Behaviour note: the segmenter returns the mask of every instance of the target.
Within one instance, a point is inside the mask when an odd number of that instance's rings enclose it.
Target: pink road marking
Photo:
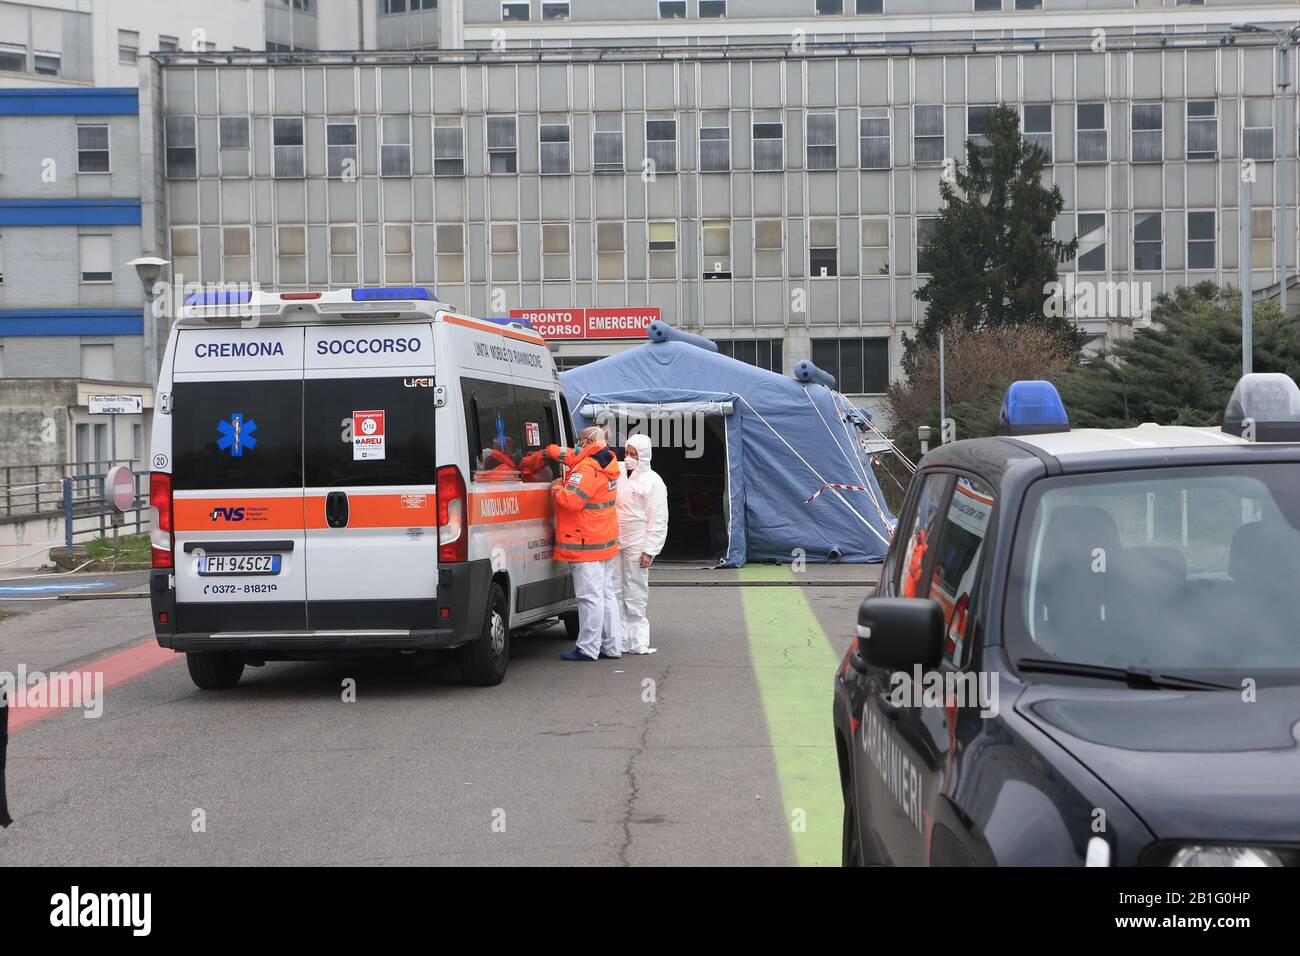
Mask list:
[[[83,674],[103,674],[103,692],[141,676],[167,663],[181,659],[182,655],[158,645],[153,641],[148,641],[92,662],[71,672],[75,680],[81,681]],[[35,688],[18,689],[18,699],[9,704],[9,731],[10,735],[72,708],[59,706],[28,707],[24,705],[26,694]]]

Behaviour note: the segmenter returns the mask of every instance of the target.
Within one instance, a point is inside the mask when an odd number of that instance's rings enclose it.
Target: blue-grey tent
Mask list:
[[[863,441],[869,416],[826,385],[800,381],[730,358],[685,340],[653,341],[560,374],[576,427],[580,429],[598,422],[614,428],[614,442],[637,430],[656,437],[649,421],[700,415],[716,416],[714,434],[725,434],[725,526],[725,550],[719,546],[720,563],[738,568],[748,561],[790,562],[801,555],[808,561],[877,562],[884,558],[895,521],[886,506]]]

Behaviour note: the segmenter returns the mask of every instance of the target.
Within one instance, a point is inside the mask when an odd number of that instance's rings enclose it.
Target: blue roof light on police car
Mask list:
[[[381,287],[379,288],[355,288],[351,290],[351,297],[353,301],[376,301],[419,300],[432,301],[436,298],[429,289],[418,287]]]
[[[185,300],[185,306],[200,306],[246,304],[252,300],[252,290],[245,289],[243,290],[229,290],[194,292],[188,295]]]
[[[1069,431],[1069,420],[1062,401],[1054,385],[1045,380],[1020,380],[1011,384],[1007,390],[1000,410],[997,431],[999,435],[1029,435]]]
[[[1261,441],[1300,441],[1300,387],[1284,373],[1252,373],[1242,377],[1236,384],[1225,409],[1221,430],[1226,433]]]

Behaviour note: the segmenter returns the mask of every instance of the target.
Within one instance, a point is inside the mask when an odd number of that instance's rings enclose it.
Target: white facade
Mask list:
[[[137,56],[165,50],[172,42],[181,50],[228,50],[232,49],[261,50],[266,45],[262,0],[101,0],[93,5],[92,28],[93,73],[95,86],[137,86],[139,78],[138,62],[128,55],[131,41],[136,43]],[[52,0],[65,3],[71,0]]]

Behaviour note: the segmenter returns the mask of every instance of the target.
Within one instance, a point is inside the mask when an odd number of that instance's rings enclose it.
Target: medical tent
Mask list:
[[[885,555],[894,524],[874,475],[866,440],[870,417],[826,385],[800,382],[684,341],[653,341],[560,374],[576,427],[603,424],[621,455],[626,436],[641,431],[654,442],[653,465],[666,480],[670,497],[669,543],[663,557],[703,557],[734,568],[749,562],[878,562]],[[669,553],[676,534],[679,541],[694,521],[701,529],[700,549],[690,556]]]

